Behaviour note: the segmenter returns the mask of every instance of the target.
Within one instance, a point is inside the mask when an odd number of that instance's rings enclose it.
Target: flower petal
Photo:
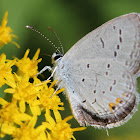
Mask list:
[[[8,104],[8,102],[7,101],[0,97],[0,104],[4,106]]]
[[[24,100],[20,100],[19,103],[19,107],[21,112],[24,113],[26,109],[25,102]]]
[[[41,115],[41,111],[39,107],[37,106],[30,106],[31,111],[33,115]]]

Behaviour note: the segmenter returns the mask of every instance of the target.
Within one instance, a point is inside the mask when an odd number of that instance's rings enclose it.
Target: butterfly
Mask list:
[[[99,128],[110,128],[117,127],[123,124],[128,121],[137,110],[139,102],[139,95],[137,91],[137,83],[136,79],[140,76],[140,14],[136,13],[130,13],[116,18],[111,20],[89,33],[81,39],[64,55],[61,53],[53,53],[52,58],[54,65],[53,72],[52,74],[55,80],[57,79],[59,84],[58,87],[65,89],[65,93],[70,103],[73,114],[75,118],[81,126],[93,126]]]

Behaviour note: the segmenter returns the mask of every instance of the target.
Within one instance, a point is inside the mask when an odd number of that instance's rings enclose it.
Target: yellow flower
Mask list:
[[[12,40],[13,37],[17,38],[17,36],[13,34],[11,34],[12,30],[10,27],[6,27],[8,21],[7,20],[8,12],[6,12],[4,18],[3,17],[2,23],[0,27],[0,48],[5,44],[11,43],[10,42],[14,44],[19,48],[21,47],[15,42],[13,41]]]
[[[17,107],[16,102],[8,102],[5,100],[1,98],[0,99],[0,103],[2,106],[2,108],[0,110],[0,122],[1,130],[1,134],[2,138],[5,134],[11,134],[13,132],[15,128],[15,124],[21,125],[23,120],[24,121],[31,119],[31,118],[32,117],[27,114],[20,112],[19,108]]]
[[[40,49],[37,50],[32,60],[28,57],[29,52],[29,48],[25,53],[24,57],[21,59],[15,58],[16,62],[17,61],[15,65],[18,67],[18,73],[17,71],[18,75],[23,76],[25,74],[27,74],[31,77],[35,76],[38,72],[38,66],[37,66],[39,62],[41,62],[42,59],[40,58],[39,60],[38,58],[40,51]]]
[[[48,135],[48,139],[51,140],[71,140],[72,137],[75,140],[75,137],[73,136],[73,132],[77,131],[81,131],[86,129],[86,127],[72,128],[71,129],[71,125],[66,122],[70,120],[74,117],[72,116],[66,117],[63,121],[61,117],[61,116],[58,110],[53,110],[55,118],[55,120],[50,116],[50,112],[46,110],[45,119],[46,117],[46,122],[49,122],[45,124],[47,124],[47,129],[51,130],[50,131],[50,135],[49,133],[47,133]],[[43,125],[45,123],[44,121]]]
[[[27,102],[29,104],[33,102],[33,101],[37,99],[37,94],[40,90],[42,88],[41,84],[40,86],[36,86],[36,84],[35,83],[31,83],[29,82],[29,78],[30,78],[28,74],[27,74],[22,77],[21,77],[16,74],[14,74],[10,76],[9,76],[7,81],[6,79],[6,84],[10,86],[12,88],[7,88],[7,89],[3,91],[6,93],[14,94],[13,95],[12,99],[13,98],[18,101],[19,101],[19,107],[21,112],[25,112],[26,108],[26,107],[25,103]]]
[[[39,92],[36,93],[37,97],[36,99],[30,101],[29,104],[30,109],[33,115],[41,115],[41,111],[44,110],[40,108],[42,108],[39,103],[38,100],[39,102],[39,98],[41,95],[42,91],[44,91],[44,86],[48,86],[46,84],[50,82],[49,80],[45,82],[40,83],[42,82],[36,77],[34,77],[34,82],[33,83],[36,89],[37,88],[39,89],[37,91]]]
[[[33,102],[33,106],[38,106],[36,105],[40,106],[41,110],[51,109],[52,110],[64,110],[64,107],[62,107],[63,105],[63,101],[62,103],[58,95],[58,94],[64,91],[64,89],[61,89],[57,91],[56,92],[54,95],[55,90],[56,89],[52,88],[56,82],[57,81],[53,81],[49,87],[45,84],[44,85],[39,94],[38,95],[38,100],[36,100]]]
[[[6,61],[6,56],[4,53],[0,55],[0,87],[5,84],[5,78],[6,78],[10,77],[8,76],[11,75],[12,69],[10,68],[14,65],[15,61],[10,61],[6,62],[7,60]]]
[[[20,128],[16,128],[12,135],[13,136],[13,140],[47,140],[46,134],[45,133],[46,125],[40,125],[39,127],[35,128],[34,128],[36,124],[37,120],[37,117],[35,116],[34,115],[30,121],[27,121],[20,126]]]

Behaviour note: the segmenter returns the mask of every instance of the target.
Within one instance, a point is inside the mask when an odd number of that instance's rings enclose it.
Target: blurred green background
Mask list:
[[[45,54],[52,55],[55,50],[45,39],[38,34],[30,30],[25,28],[26,24],[32,26],[43,33],[57,45],[60,45],[53,34],[47,28],[49,26],[55,30],[59,37],[64,47],[65,53],[75,43],[86,34],[107,21],[118,16],[128,13],[132,12],[136,12],[140,13],[140,0],[82,0],[21,0],[0,0],[0,23],[4,15],[7,10],[9,14],[8,17],[8,24],[14,31],[13,33],[20,37],[15,41],[22,47],[19,49],[12,44],[5,45],[0,51],[0,54],[4,52],[10,60],[14,56],[22,58],[27,48],[31,49],[30,50],[30,57],[32,57],[38,48],[41,48],[41,54]],[[140,111],[138,111],[129,122],[124,125],[120,127],[109,130],[109,138],[105,130],[99,130],[92,127],[88,127],[87,130],[80,132],[75,132],[74,135],[77,140],[134,140],[140,140]],[[65,109],[62,113],[63,118],[71,114],[69,107],[69,103],[63,95],[60,95],[65,104]],[[39,69],[42,69],[46,65],[51,65],[51,58],[47,56],[41,55],[39,56],[43,58],[43,61],[39,65]],[[73,119],[73,121],[70,121],[73,127],[79,127],[78,123]],[[46,77],[51,73],[45,72]],[[140,86],[138,86],[139,91]]]

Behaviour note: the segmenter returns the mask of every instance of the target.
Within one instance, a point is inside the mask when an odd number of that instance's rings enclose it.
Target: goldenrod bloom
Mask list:
[[[36,123],[37,121],[37,117],[35,116],[34,115],[30,121],[27,121],[20,126],[20,127],[15,129],[15,131],[13,131],[12,137],[13,135],[13,140],[47,140],[47,138],[45,132],[46,126],[45,124],[43,125],[38,126],[40,127],[35,128]]]
[[[16,62],[17,61],[15,65],[18,67],[18,73],[17,71],[18,75],[23,76],[25,74],[27,74],[31,77],[35,76],[38,72],[38,63],[40,63],[42,59],[40,59],[42,58],[38,59],[40,51],[40,49],[37,50],[33,58],[32,57],[32,61],[28,56],[29,52],[29,48],[25,53],[24,57],[21,59],[15,58]]]
[[[30,120],[31,118],[32,117],[27,114],[20,112],[19,108],[17,106],[16,102],[8,102],[5,100],[1,98],[0,99],[0,105],[2,105],[2,108],[0,110],[0,122],[1,130],[1,134],[2,138],[5,134],[11,134],[15,129],[15,124],[21,125],[22,123],[22,121]]]
[[[15,61],[8,61],[7,63],[6,56],[4,53],[0,55],[0,87],[5,84],[5,78],[7,78],[11,75],[12,75],[11,71],[12,73],[12,68],[10,68],[14,65]]]
[[[21,112],[25,112],[26,108],[26,107],[25,103],[27,102],[29,104],[33,102],[33,101],[37,99],[37,94],[40,90],[42,88],[40,84],[40,86],[36,86],[36,83],[31,83],[29,82],[29,78],[30,78],[28,74],[26,74],[22,77],[21,77],[16,74],[14,74],[10,76],[9,76],[7,81],[6,79],[6,84],[10,86],[12,88],[8,88],[3,92],[13,94],[13,95],[12,99],[13,98],[19,102],[19,107]]]
[[[0,27],[0,48],[5,44],[11,43],[10,42],[14,44],[19,48],[21,47],[15,42],[13,41],[12,40],[13,37],[17,38],[17,36],[12,34],[11,35],[12,29],[10,27],[6,27],[8,20],[7,21],[8,12],[6,12],[4,18],[3,17],[2,23]]]
[[[54,83],[53,81],[49,87],[45,84],[44,85],[42,89],[38,95],[38,100],[35,100],[33,103],[34,106],[38,106],[36,105],[40,106],[41,110],[46,110],[46,109],[50,110],[48,109],[55,110],[64,110],[64,107],[62,107],[63,105],[63,101],[62,103],[58,95],[58,94],[64,91],[64,89],[59,89],[61,90],[56,91],[55,95],[54,92],[55,92],[54,88],[52,88],[56,82],[55,80]]]
[[[51,140],[71,140],[72,137],[75,140],[75,136],[74,138],[73,133],[75,131],[82,131],[82,130],[86,129],[86,127],[72,128],[71,129],[71,125],[66,122],[70,120],[74,117],[72,116],[70,116],[68,117],[63,120],[62,119],[60,114],[58,110],[53,110],[55,118],[55,120],[50,116],[50,112],[46,110],[46,114],[45,115],[47,124],[47,129],[51,130],[50,131],[50,135],[48,132],[48,139]]]

